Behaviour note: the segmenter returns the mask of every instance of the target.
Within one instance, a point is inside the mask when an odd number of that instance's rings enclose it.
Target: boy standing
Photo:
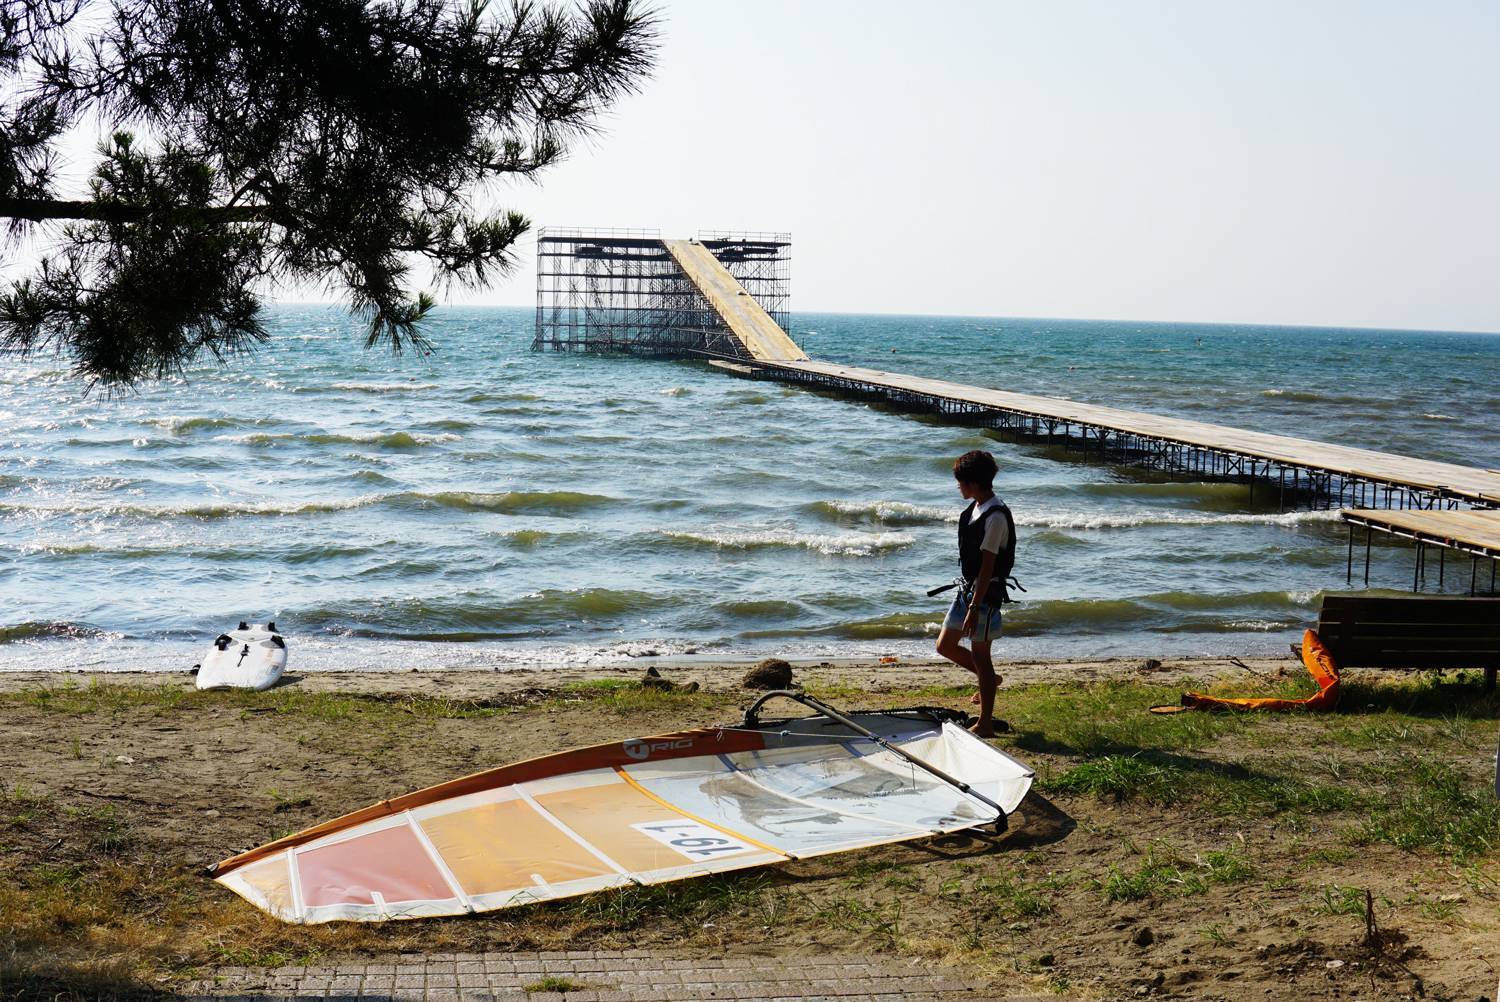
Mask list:
[[[1002,604],[1006,596],[1006,580],[1013,569],[1016,539],[1012,514],[993,492],[993,481],[998,469],[992,454],[974,449],[955,460],[953,471],[961,496],[971,502],[961,515],[958,528],[960,564],[963,584],[950,607],[937,640],[937,653],[977,676],[980,713],[972,732],[981,737],[992,737],[998,728],[992,714],[999,680],[993,669],[991,646],[1002,630]],[[964,648],[959,641],[969,637],[970,647]],[[1007,730],[1009,726],[1001,722],[998,729]]]

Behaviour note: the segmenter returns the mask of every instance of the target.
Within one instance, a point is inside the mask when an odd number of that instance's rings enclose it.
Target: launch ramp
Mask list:
[[[743,346],[748,357],[760,361],[802,361],[809,358],[709,249],[697,240],[663,240],[664,244],[685,274]]]

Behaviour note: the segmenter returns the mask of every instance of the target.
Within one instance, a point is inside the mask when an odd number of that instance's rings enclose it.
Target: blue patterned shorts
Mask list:
[[[994,641],[1002,635],[1003,625],[1002,609],[998,606],[992,607],[979,603],[972,640],[982,643]],[[968,610],[970,594],[961,589],[956,595],[945,617],[944,628],[957,632],[962,629]]]

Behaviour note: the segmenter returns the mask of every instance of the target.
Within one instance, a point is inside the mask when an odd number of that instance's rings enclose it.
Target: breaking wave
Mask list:
[[[915,540],[911,535],[898,532],[809,533],[786,529],[727,529],[716,531],[657,530],[660,535],[675,544],[691,547],[738,550],[777,549],[801,549],[832,556],[866,557],[907,547]]]
[[[0,644],[49,639],[89,639],[107,636],[104,632],[88,625],[69,622],[51,622],[30,621],[8,626],[0,626]]]
[[[346,636],[364,638],[458,642],[566,635],[583,625],[594,626],[626,616],[638,616],[680,601],[672,596],[634,590],[594,588],[569,590],[551,589],[534,592],[512,600],[496,600],[490,595],[471,592],[452,599],[415,598],[351,606],[313,608],[282,616],[282,621],[290,627],[321,630]]]
[[[239,422],[231,419],[208,417],[191,417],[169,416],[144,423],[171,434],[179,435],[202,430],[238,427]]]
[[[936,507],[919,505],[898,501],[853,502],[849,501],[817,501],[804,506],[806,511],[823,518],[836,521],[858,518],[889,525],[919,525],[958,521],[958,512]]]
[[[1211,514],[1191,511],[1153,510],[1133,512],[1079,512],[1075,511],[1045,512],[1023,510],[1015,515],[1017,525],[1070,530],[1130,528],[1145,526],[1276,525],[1291,526],[1307,523],[1327,523],[1339,521],[1337,510],[1298,511],[1275,513],[1231,513]]]
[[[247,516],[291,516],[329,513],[382,505],[399,508],[436,507],[462,511],[485,511],[502,513],[557,514],[612,503],[614,499],[606,496],[567,491],[549,492],[522,491],[495,493],[455,491],[451,492],[371,494],[351,498],[308,502],[227,502],[181,506],[159,506],[116,504],[28,505],[0,501],[0,512],[93,515],[125,517],[220,519]]]
[[[341,391],[375,393],[415,392],[439,389],[439,384],[433,383],[379,383],[357,382],[342,382],[329,385],[329,389]]]
[[[412,492],[394,495],[381,499],[394,506],[434,506],[460,511],[518,514],[560,514],[614,503],[615,499],[604,495],[567,491],[519,491],[494,493],[459,491],[427,493]]]
[[[447,443],[461,440],[462,436],[453,433],[419,434],[397,431],[342,434],[322,432],[306,433],[255,433],[240,435],[219,436],[216,440],[237,444],[259,447],[274,447],[281,443],[295,443],[315,445],[340,445],[373,446],[380,448],[398,450],[419,448],[424,446]]]

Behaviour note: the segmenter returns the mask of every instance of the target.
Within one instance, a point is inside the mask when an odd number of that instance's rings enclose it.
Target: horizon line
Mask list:
[[[1219,327],[1251,327],[1319,330],[1340,330],[1394,333],[1471,334],[1500,336],[1500,328],[1395,327],[1363,324],[1300,323],[1279,321],[1148,319],[1095,316],[1042,316],[954,313],[930,313],[899,311],[861,311],[820,309],[788,310],[790,317],[811,314],[847,316],[895,317],[1013,321],[1128,323],[1160,325]],[[439,307],[466,309],[536,309],[535,303],[438,303]],[[310,300],[279,299],[271,301],[272,305],[341,307],[345,305],[335,300]]]

